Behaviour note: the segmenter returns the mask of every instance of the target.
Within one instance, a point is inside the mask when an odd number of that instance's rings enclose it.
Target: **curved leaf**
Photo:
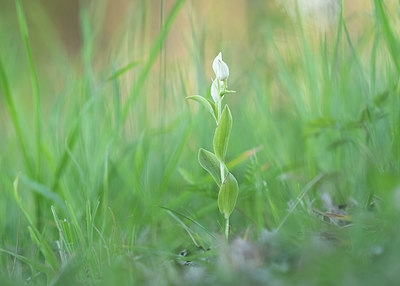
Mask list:
[[[198,160],[201,166],[211,175],[218,186],[221,186],[220,167],[220,163],[216,156],[212,153],[202,148],[200,148],[198,155]],[[225,172],[225,173],[229,173],[227,169],[224,164]]]
[[[238,195],[238,191],[239,189],[237,181],[234,176],[230,173],[228,173],[228,174],[220,189],[218,197],[218,205],[220,212],[224,215],[225,219],[228,219],[233,211],[235,207]]]
[[[210,99],[206,98],[206,99],[209,103],[211,106],[213,110],[213,116],[217,123],[218,114],[218,111],[216,106]]]
[[[215,132],[213,143],[216,156],[221,162],[224,162],[229,140],[230,133],[232,128],[232,116],[228,106],[225,106]]]
[[[208,112],[210,112],[214,119],[216,120],[215,111],[215,107],[213,103],[205,98],[199,95],[192,95],[194,96],[190,96],[186,97],[186,99],[190,99],[198,102],[206,108]]]

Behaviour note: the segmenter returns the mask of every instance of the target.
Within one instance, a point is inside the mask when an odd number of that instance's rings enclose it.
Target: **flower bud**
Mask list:
[[[216,79],[212,82],[211,89],[211,95],[214,101],[215,102],[219,101],[221,90],[223,86],[223,82],[222,82],[217,79]]]
[[[214,60],[212,65],[215,75],[216,73],[216,78],[222,81],[226,81],[229,76],[229,69],[226,63],[222,60],[222,56],[221,51]]]

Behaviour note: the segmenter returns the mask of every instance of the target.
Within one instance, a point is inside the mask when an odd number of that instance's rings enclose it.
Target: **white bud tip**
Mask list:
[[[214,60],[212,66],[213,69],[215,74],[216,74],[217,79],[224,81],[229,77],[229,69],[227,65],[222,59],[222,53],[220,52]]]

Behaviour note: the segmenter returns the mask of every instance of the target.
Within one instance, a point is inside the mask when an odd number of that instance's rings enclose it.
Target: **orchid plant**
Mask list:
[[[211,114],[216,122],[216,128],[213,141],[214,153],[200,148],[198,155],[198,160],[200,164],[212,177],[219,187],[218,200],[218,206],[226,221],[225,228],[225,236],[228,241],[229,233],[230,229],[229,220],[230,216],[234,209],[237,201],[239,187],[236,179],[228,169],[225,163],[226,156],[229,139],[232,127],[232,113],[227,105],[223,106],[222,101],[225,95],[236,92],[227,89],[227,82],[229,75],[229,70],[228,66],[222,59],[222,55],[220,52],[213,62],[212,67],[216,76],[211,85],[211,93],[212,101],[201,96],[197,95],[186,97],[201,103]]]

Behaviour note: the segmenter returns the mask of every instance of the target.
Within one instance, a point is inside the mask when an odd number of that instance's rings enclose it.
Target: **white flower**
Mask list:
[[[221,90],[223,86],[223,82],[219,81],[217,80],[219,79],[215,79],[212,84],[211,87],[211,95],[214,101],[215,102],[219,101],[220,97]]]
[[[226,81],[229,76],[229,69],[226,63],[222,60],[222,56],[221,51],[214,60],[212,66],[213,69],[215,74],[216,74],[216,78],[222,81]]]

